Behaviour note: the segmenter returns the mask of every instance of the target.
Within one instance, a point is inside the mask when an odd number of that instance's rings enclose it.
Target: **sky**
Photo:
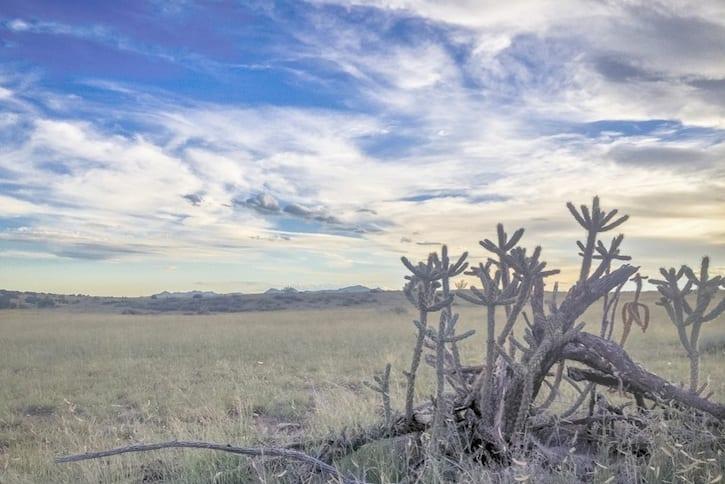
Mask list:
[[[725,1],[468,1],[402,0],[346,1],[127,1],[123,2],[0,0],[0,288],[49,292],[107,295],[145,295],[166,290],[211,290],[219,292],[259,292],[269,287],[330,288],[354,284],[395,289],[403,285],[400,257],[422,258],[445,242],[453,253],[469,250],[474,264],[487,256],[477,241],[494,236],[496,223],[503,222],[509,232],[525,226],[524,246],[541,245],[549,266],[563,269],[559,279],[565,287],[578,275],[576,241],[583,233],[565,209],[565,202],[586,203],[597,193],[605,206],[629,214],[623,248],[648,275],[661,266],[696,265],[703,254],[711,255],[713,271],[725,272]]]

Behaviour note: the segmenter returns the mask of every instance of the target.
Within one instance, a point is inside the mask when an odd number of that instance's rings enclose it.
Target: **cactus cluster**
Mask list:
[[[720,286],[725,288],[725,279],[721,276],[709,277],[709,257],[704,257],[701,262],[699,276],[687,265],[682,265],[679,269],[671,268],[660,268],[663,279],[653,279],[649,282],[654,284],[661,295],[661,299],[657,304],[662,306],[676,328],[681,343],[687,353],[690,363],[690,379],[689,386],[690,390],[699,394],[704,392],[706,385],[700,386],[700,363],[699,338],[703,324],[712,321],[725,311],[725,296],[712,306],[712,302],[716,300]],[[693,293],[694,286],[694,301],[687,299]]]
[[[625,236],[618,234],[605,243],[601,235],[622,225],[629,217],[603,209],[597,196],[590,206],[566,204],[577,223],[585,230],[585,240],[577,242],[581,263],[578,279],[562,298],[557,283],[547,299],[544,282],[560,271],[547,269],[540,246],[529,251],[520,245],[525,229],[518,229],[509,235],[499,223],[495,240],[484,239],[479,245],[489,254],[485,261],[469,268],[466,252],[451,261],[445,245],[439,254],[431,253],[424,262],[413,263],[405,257],[401,259],[408,272],[403,293],[419,313],[414,322],[416,338],[409,370],[404,372],[407,386],[404,412],[398,419],[390,418],[390,399],[381,379],[375,390],[383,394],[388,435],[405,430],[427,428],[436,452],[451,448],[451,442],[466,443],[463,447],[476,445],[492,455],[505,455],[524,444],[532,430],[552,421],[574,416],[589,398],[588,418],[596,418],[595,413],[608,405],[596,390],[599,384],[630,393],[643,410],[647,399],[658,405],[675,399],[722,418],[725,409],[694,394],[685,394],[657,376],[642,371],[622,350],[634,323],[645,331],[649,323],[649,309],[640,299],[644,279],[638,268],[625,263],[631,259],[620,251]],[[688,268],[663,271],[664,281],[653,280],[663,296],[662,303],[677,326],[693,366],[691,389],[697,391],[697,341],[702,323],[716,318],[725,308],[725,301],[709,308],[723,281],[721,277],[708,277],[708,262],[705,258],[699,278]],[[452,311],[456,297],[481,307],[485,342],[479,366],[463,365],[458,345],[474,332],[455,333],[459,315]],[[415,405],[417,374],[423,361],[435,369],[436,386],[429,405]],[[598,300],[602,305],[599,337],[585,332],[579,317]],[[578,396],[558,413],[551,411],[553,401],[561,397],[560,385],[569,384]],[[634,299],[619,306],[623,289],[628,280],[635,284]],[[617,315],[620,315],[622,334],[619,344],[612,341]],[[462,274],[476,278],[480,284],[465,284],[452,279]],[[696,287],[696,302],[691,306],[686,297]],[[568,365],[571,361],[588,365],[588,370]],[[429,321],[431,313],[439,313],[437,326]],[[682,276],[688,280],[682,289],[677,285]],[[543,387],[549,392],[537,401]],[[523,331],[513,331],[521,323]]]

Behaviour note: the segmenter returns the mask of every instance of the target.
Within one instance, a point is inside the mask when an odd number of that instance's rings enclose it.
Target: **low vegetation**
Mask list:
[[[38,310],[0,311],[0,383],[0,483],[70,482],[129,483],[151,482],[216,483],[273,482],[285,469],[275,469],[237,457],[188,451],[140,454],[60,466],[52,462],[57,455],[129,444],[179,439],[200,439],[246,445],[269,443],[284,445],[306,436],[317,438],[375,424],[381,417],[379,395],[360,384],[379,370],[381,361],[402,369],[409,362],[410,350],[399,343],[412,340],[410,324],[401,306],[364,305],[338,309],[287,310],[208,315],[129,315]],[[689,364],[663,308],[654,305],[658,295],[644,292],[641,300],[653,309],[648,333],[633,330],[626,347],[632,356],[652,371],[678,383],[689,379]],[[646,460],[633,462],[644,472],[656,473],[647,466],[660,467],[660,475],[686,469],[694,463],[680,449],[707,463],[686,471],[714,479],[725,470],[725,463],[715,449],[695,449],[696,443],[665,433],[659,435],[661,446]],[[725,400],[725,381],[719,377],[725,364],[725,320],[722,316],[703,332],[701,373],[710,380],[714,399]],[[394,461],[373,449],[342,463],[352,470],[365,470],[370,481],[381,474],[387,483],[396,478]],[[469,365],[481,361],[477,349],[485,340],[480,332],[461,348],[461,359]],[[460,315],[461,330],[477,329],[478,308],[463,303],[455,306]],[[419,374],[416,400],[427,398],[433,390],[432,370],[426,365]],[[398,405],[404,401],[404,376],[399,372],[391,371],[390,399]],[[603,482],[612,476],[612,470],[595,466],[592,482]],[[593,329],[597,310],[591,310],[582,317]],[[617,393],[605,393],[612,402],[624,402]],[[563,396],[573,395],[574,390],[562,388]],[[608,456],[597,462],[608,467]],[[286,476],[300,471],[293,465]],[[529,473],[525,466],[517,476]]]

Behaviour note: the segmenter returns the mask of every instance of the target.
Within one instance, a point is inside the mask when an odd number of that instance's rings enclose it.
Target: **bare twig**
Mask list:
[[[170,448],[188,448],[212,450],[225,452],[252,457],[272,457],[298,461],[310,465],[315,469],[319,470],[342,482],[352,484],[362,484],[360,480],[342,475],[336,468],[316,458],[297,450],[274,447],[238,447],[227,444],[199,441],[169,441],[149,444],[137,444],[101,451],[57,457],[55,463],[65,463],[96,459],[127,453],[145,452]]]

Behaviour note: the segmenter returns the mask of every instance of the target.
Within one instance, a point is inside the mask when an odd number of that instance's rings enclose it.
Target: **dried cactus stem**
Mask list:
[[[375,384],[365,381],[364,384],[371,389],[381,395],[385,427],[390,428],[392,421],[392,413],[390,395],[390,380],[391,364],[389,362],[383,371],[379,375],[375,375],[374,378]]]
[[[432,445],[435,452],[439,450],[443,443],[443,437],[446,424],[446,404],[444,395],[445,389],[445,342],[444,335],[446,328],[447,309],[441,313],[437,336],[435,341],[436,351],[436,359],[435,363],[436,367],[436,386],[435,409],[432,432]]]
[[[390,394],[390,379],[391,365],[389,362],[386,366],[381,384],[382,384],[381,389],[385,422],[386,427],[390,427],[392,423],[392,412]]]
[[[415,394],[416,375],[421,361],[423,347],[425,339],[425,329],[427,325],[427,312],[421,309],[418,322],[418,331],[413,353],[410,369],[405,375],[407,380],[405,411],[405,417],[407,422],[412,422]]]
[[[581,284],[588,278],[591,268],[592,260],[597,237],[597,231],[590,227],[587,234],[587,239],[584,252],[583,253],[583,258],[578,283]]]
[[[695,350],[689,354],[690,366],[690,391],[697,392],[699,387],[700,363],[700,355],[699,351]]]
[[[492,392],[494,376],[494,368],[497,350],[495,336],[495,313],[496,307],[493,303],[486,306],[487,318],[487,331],[486,354],[486,364],[485,368],[486,374],[481,387],[479,408],[485,422],[492,422],[494,412],[493,403],[493,396]]]
[[[550,407],[558,395],[560,386],[563,379],[564,372],[565,366],[564,362],[560,362],[557,367],[557,369],[554,377],[554,381],[549,387],[550,391],[545,400],[538,408],[539,411],[545,410]],[[548,383],[545,379],[544,383]]]

